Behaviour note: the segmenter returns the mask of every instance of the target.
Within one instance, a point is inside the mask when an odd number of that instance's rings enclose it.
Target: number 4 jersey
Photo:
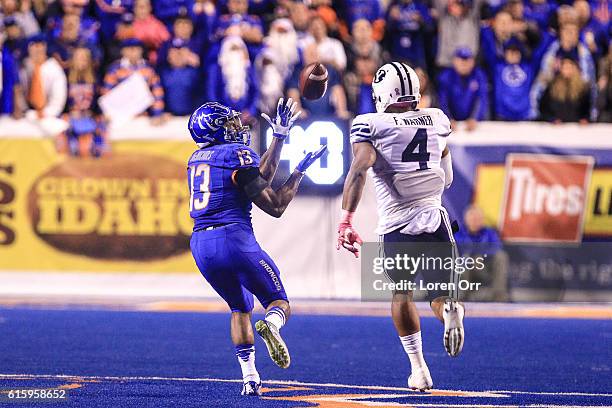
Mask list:
[[[376,232],[381,235],[400,229],[404,233],[414,235],[434,232],[439,227],[441,220],[440,210],[444,211],[441,202],[441,197],[445,184],[445,176],[440,164],[441,156],[446,144],[446,138],[451,132],[449,119],[440,109],[430,108],[400,113],[372,113],[360,115],[354,119],[350,133],[351,143],[370,142],[378,152],[375,163],[369,171],[374,181],[378,207],[378,226]]]
[[[236,143],[214,145],[195,151],[189,159],[187,173],[190,192],[190,214],[194,221],[194,231],[199,231],[208,227],[228,224],[232,223],[245,224],[251,227],[251,214],[252,202],[237,178],[238,171],[247,172],[252,169],[257,175],[260,160],[259,156],[251,149],[245,145]]]

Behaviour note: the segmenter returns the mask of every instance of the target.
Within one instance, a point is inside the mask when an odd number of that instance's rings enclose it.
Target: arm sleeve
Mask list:
[[[361,116],[357,116],[354,120],[350,130],[350,142],[353,143],[367,142],[371,142],[373,133],[371,125],[365,118]]]
[[[268,182],[262,177],[258,167],[249,167],[236,170],[233,174],[233,179],[238,188],[243,190],[249,199],[252,199],[256,197],[268,186]]]
[[[440,163],[445,175],[445,187],[446,189],[450,188],[451,185],[453,181],[453,176],[452,161],[451,154],[450,150],[449,150],[447,155],[441,158],[441,163]]]
[[[67,80],[64,72],[58,64],[55,70],[52,81],[52,91],[47,99],[47,104],[43,110],[44,114],[47,116],[59,117],[64,109],[67,98]]]

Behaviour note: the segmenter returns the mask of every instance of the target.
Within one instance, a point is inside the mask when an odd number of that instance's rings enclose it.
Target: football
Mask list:
[[[301,71],[299,81],[299,86],[301,94],[303,97],[309,100],[316,100],[321,98],[325,93],[327,89],[328,79],[328,72],[324,65],[318,62],[316,62],[308,65]]]

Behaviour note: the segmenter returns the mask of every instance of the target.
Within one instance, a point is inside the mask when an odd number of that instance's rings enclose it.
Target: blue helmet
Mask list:
[[[241,143],[247,145],[250,143],[250,134],[249,127],[242,125],[240,118],[240,113],[233,110],[228,107],[216,102],[207,102],[196,109],[189,119],[188,126],[189,131],[194,141],[199,145],[218,143]]]

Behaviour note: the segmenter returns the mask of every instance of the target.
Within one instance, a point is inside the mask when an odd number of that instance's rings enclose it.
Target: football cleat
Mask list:
[[[265,343],[272,361],[281,368],[288,368],[290,364],[290,357],[288,349],[280,334],[278,329],[272,324],[264,320],[258,320],[255,325],[255,329]]]
[[[425,365],[417,369],[413,369],[413,370],[408,379],[408,387],[413,390],[417,390],[423,392],[427,390],[432,389],[433,385],[433,381],[427,366]]]
[[[456,300],[451,299],[447,299],[444,304],[443,309],[444,331],[444,346],[449,356],[454,357],[458,356],[462,350],[464,342],[464,329],[463,325],[464,311],[464,306]]]
[[[242,387],[241,395],[248,396],[260,396],[262,395],[261,390],[261,382],[258,383],[254,381],[248,381],[243,384],[243,389]]]

